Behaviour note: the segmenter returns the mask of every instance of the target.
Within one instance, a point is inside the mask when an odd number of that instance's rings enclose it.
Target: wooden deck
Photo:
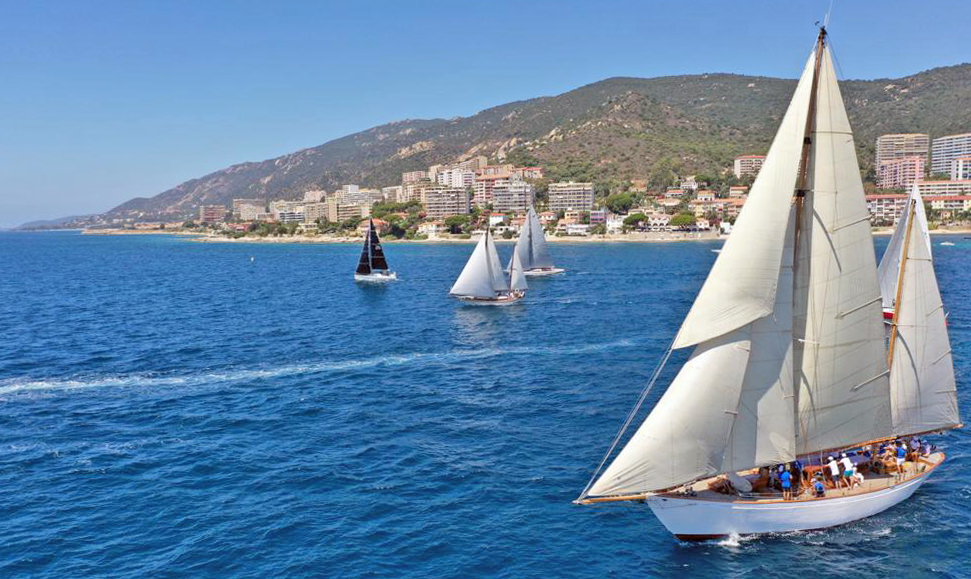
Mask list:
[[[723,477],[716,477],[696,482],[691,488],[696,494],[692,499],[739,503],[807,502],[824,500],[832,498],[861,495],[886,489],[931,471],[944,461],[944,453],[937,452],[919,460],[917,464],[910,462],[905,463],[905,473],[903,477],[898,477],[893,474],[878,474],[868,470],[862,471],[865,479],[862,485],[849,489],[844,487],[839,489],[827,488],[825,496],[819,497],[814,496],[811,483],[805,483],[798,496],[788,501],[783,499],[781,491],[773,491],[757,493],[731,494],[710,490],[710,486]],[[754,483],[758,476],[758,470],[740,474]],[[684,495],[671,493],[672,497],[680,497]]]

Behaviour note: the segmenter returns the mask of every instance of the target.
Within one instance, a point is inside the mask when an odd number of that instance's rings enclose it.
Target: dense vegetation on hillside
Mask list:
[[[553,179],[573,178],[608,183],[644,178],[657,186],[681,174],[720,175],[738,154],[765,153],[793,89],[795,80],[725,74],[709,74],[648,79],[610,78],[563,94],[500,105],[469,117],[446,120],[408,120],[384,125],[268,161],[243,163],[188,182],[150,198],[136,198],[110,211],[115,216],[142,214],[150,216],[192,215],[200,204],[228,204],[236,197],[292,198],[311,188],[333,189],[346,182],[376,187],[398,184],[401,173],[475,154],[545,166]],[[971,64],[935,69],[896,80],[848,81],[841,83],[865,174],[871,176],[874,141],[879,134],[890,132],[927,132],[934,136],[971,130]]]

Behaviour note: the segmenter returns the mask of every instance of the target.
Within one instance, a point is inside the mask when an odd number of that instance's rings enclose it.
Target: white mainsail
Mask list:
[[[553,262],[548,249],[543,230],[535,210],[530,206],[515,248],[514,253],[518,254],[521,262],[525,270],[553,267]],[[512,260],[508,266],[512,268]]]
[[[812,134],[809,181],[796,242],[794,323],[797,409],[797,454],[810,453],[891,435],[889,384],[881,303],[871,229],[851,130],[842,99],[828,45],[824,50],[818,80],[816,124]]]
[[[883,308],[888,310],[893,308],[896,292],[903,241],[911,211],[907,210],[902,213],[886,249],[878,266],[878,270]],[[917,200],[914,209],[915,221],[912,234],[916,236],[911,239],[912,243],[923,240],[927,247],[927,254],[932,256],[930,235],[923,201],[915,181],[909,195],[907,207],[911,206],[910,201]]]
[[[521,261],[517,252],[514,251],[510,268],[510,285],[509,289],[514,291],[527,290],[528,286]]]
[[[927,231],[920,195],[912,195],[905,217],[914,221],[908,243],[905,237],[902,246],[907,248],[907,255],[899,254],[903,264],[903,274],[899,278],[900,303],[896,307],[896,327],[891,364],[890,383],[893,432],[897,435],[906,435],[953,427],[960,422],[952,357],[946,324],[946,318],[935,275],[929,245],[924,242]],[[895,282],[893,290],[895,296],[899,285]],[[900,264],[894,270],[899,272]]]
[[[500,266],[497,251],[488,229],[478,242],[472,254],[458,278],[450,290],[450,294],[454,295],[469,296],[486,299],[495,297],[497,292],[508,290],[505,278]]]
[[[691,346],[727,333],[771,313],[776,297],[778,277],[791,201],[796,182],[808,113],[815,59],[815,50],[809,57],[790,104],[730,237],[726,242],[675,339],[675,348]]]

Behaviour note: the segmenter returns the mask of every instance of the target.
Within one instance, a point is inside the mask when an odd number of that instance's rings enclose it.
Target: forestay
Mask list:
[[[796,244],[794,322],[797,407],[798,411],[797,454],[810,453],[891,435],[889,384],[882,313],[872,237],[852,133],[841,97],[829,48],[825,48],[819,73],[818,104],[809,165],[810,189],[806,194]]]
[[[911,198],[914,223],[907,249],[906,261],[900,283],[900,303],[897,308],[895,345],[891,362],[890,384],[893,431],[895,435],[906,435],[953,427],[960,422],[951,349],[948,337],[945,314],[935,275],[929,245],[923,242],[927,229],[919,195]]]

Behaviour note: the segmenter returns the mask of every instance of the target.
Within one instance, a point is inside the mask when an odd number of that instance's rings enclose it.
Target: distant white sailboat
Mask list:
[[[564,269],[554,267],[552,259],[550,255],[542,226],[534,209],[530,207],[518,238],[513,255],[518,257],[524,269],[525,275],[531,277],[548,276],[563,273]],[[512,257],[507,270],[512,270]]]
[[[517,302],[524,297],[528,287],[521,262],[518,256],[514,251],[510,274],[508,282],[501,267],[497,250],[488,228],[478,242],[470,258],[449,293],[466,303],[477,305],[507,305]]]
[[[908,498],[944,460],[943,452],[917,453],[908,461],[886,466],[873,455],[877,444],[900,437],[943,431],[960,426],[950,348],[928,244],[909,226],[902,235],[896,279],[892,335],[887,345],[881,320],[881,298],[868,215],[852,135],[823,28],[745,206],[671,347],[695,349],[652,411],[615,457],[614,453],[649,390],[648,386],[577,502],[644,501],[669,531],[684,540],[826,528],[874,515]],[[867,471],[864,482],[853,489],[825,488],[819,493],[796,482],[792,498],[763,485],[769,468],[799,460],[807,477],[822,469],[825,456],[845,451],[855,470]],[[919,203],[913,197],[908,208],[913,222]]]
[[[396,280],[396,272],[390,270],[383,252],[373,220],[370,220],[358,266],[355,273],[355,282],[381,283]]]

